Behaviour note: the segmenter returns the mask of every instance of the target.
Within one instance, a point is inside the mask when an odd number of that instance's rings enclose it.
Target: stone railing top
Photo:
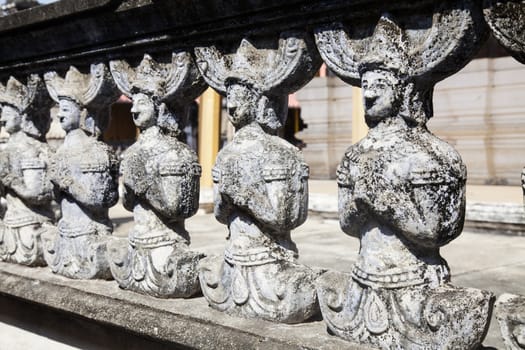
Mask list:
[[[43,24],[42,23],[53,20],[64,19],[69,16],[83,14],[88,11],[106,9],[110,6],[123,2],[120,0],[84,0],[80,1],[74,0],[64,0],[47,5],[44,7],[34,7],[23,11],[17,12],[5,17],[0,17],[0,31],[5,32],[18,29],[29,25]]]
[[[172,300],[158,299],[119,289],[116,283],[109,281],[75,281],[53,274],[45,268],[27,268],[12,264],[0,263],[0,294],[10,295],[29,302],[47,306],[60,311],[74,314],[93,321],[122,328],[132,333],[138,334],[185,348],[209,349],[286,349],[365,350],[370,348],[349,343],[327,334],[323,321],[315,321],[294,326],[281,325],[277,328],[274,323],[258,320],[249,320],[228,316],[210,309],[203,298],[196,298]]]
[[[71,65],[86,66],[98,59],[121,59],[125,57],[141,58],[144,52],[152,53],[199,44],[206,44],[240,38],[244,34],[260,35],[271,34],[297,28],[311,29],[320,24],[357,18],[376,17],[386,11],[422,10],[437,2],[432,0],[381,2],[366,0],[322,0],[312,1],[296,0],[283,3],[277,0],[250,0],[237,2],[202,0],[189,2],[180,0],[168,1],[138,0],[63,0],[56,3],[37,7],[0,18],[0,60],[0,78],[15,74],[42,73],[49,69],[65,71]]]

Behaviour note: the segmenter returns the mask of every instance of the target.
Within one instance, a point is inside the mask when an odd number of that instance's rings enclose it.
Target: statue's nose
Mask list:
[[[363,89],[363,97],[366,99],[375,99],[377,96],[376,92],[374,90],[368,89]]]

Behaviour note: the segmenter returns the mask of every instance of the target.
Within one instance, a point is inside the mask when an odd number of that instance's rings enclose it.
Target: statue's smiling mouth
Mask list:
[[[371,98],[369,97],[365,99],[365,109],[371,109],[375,106],[376,100],[378,98]]]
[[[227,109],[229,114],[232,116],[234,116],[237,109],[237,107],[228,107]]]

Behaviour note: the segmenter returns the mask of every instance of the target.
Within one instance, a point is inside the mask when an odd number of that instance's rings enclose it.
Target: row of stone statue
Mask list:
[[[425,125],[432,114],[433,85],[466,65],[484,40],[485,26],[474,2],[464,1],[431,16],[432,25],[417,29],[385,13],[371,32],[369,26],[348,29],[334,24],[316,31],[314,40],[306,33],[286,32],[277,40],[258,38],[243,39],[236,47],[207,46],[174,53],[170,62],[160,63],[146,55],[140,64],[132,67],[125,60],[93,65],[86,75],[71,67],[63,79],[58,73],[30,76],[24,84],[12,77],[0,93],[3,126],[11,135],[1,154],[0,173],[7,206],[0,235],[0,258],[7,261],[30,265],[48,264],[54,272],[72,278],[115,278],[122,288],[160,297],[189,297],[201,290],[211,307],[236,315],[289,323],[303,322],[320,311],[332,332],[346,339],[388,349],[474,349],[480,345],[488,327],[494,297],[488,292],[451,286],[449,269],[438,249],[460,235],[464,222],[466,170],[457,151],[429,132]],[[327,65],[345,81],[363,88],[365,116],[370,130],[365,138],[348,149],[337,171],[340,223],[344,232],[361,240],[361,248],[351,275],[335,271],[320,271],[299,264],[290,231],[306,221],[308,205],[308,169],[298,149],[274,135],[286,117],[287,95],[310,81],[322,62],[318,52]],[[194,153],[177,139],[186,115],[186,106],[202,92],[207,84],[226,96],[228,113],[237,133],[219,154],[213,172],[215,217],[230,229],[223,257],[206,256],[189,250],[189,236],[183,222],[198,209],[200,167]],[[118,161],[110,147],[97,140],[107,123],[107,107],[121,92],[133,99],[133,120],[141,132],[136,143],[124,152],[120,165],[123,206],[134,213],[134,225],[127,240],[112,238],[108,209],[118,201]],[[43,139],[49,124],[49,96],[59,105],[58,119],[66,134],[63,145],[53,153]],[[54,199],[60,203],[60,215],[52,204]]]

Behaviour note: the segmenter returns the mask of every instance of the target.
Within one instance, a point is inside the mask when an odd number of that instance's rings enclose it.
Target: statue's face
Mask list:
[[[81,108],[76,102],[66,99],[59,99],[59,110],[57,114],[59,121],[61,126],[67,133],[73,130],[80,128],[81,114]]]
[[[362,87],[365,116],[367,122],[377,123],[381,120],[392,116],[396,113],[397,93],[395,90],[398,85],[398,80],[391,72],[385,71],[370,71],[364,73],[362,77]]]
[[[21,130],[22,118],[21,114],[17,109],[13,107],[5,104],[2,108],[1,116],[0,120],[6,131],[11,134],[17,132]]]
[[[255,120],[255,112],[257,105],[257,101],[258,99],[254,91],[252,91],[249,87],[239,84],[232,84],[227,87],[227,107],[230,120],[235,127],[241,127]]]
[[[133,103],[131,111],[135,125],[141,129],[145,129],[155,124],[155,107],[153,102],[150,97],[142,93],[138,93],[132,96]]]

